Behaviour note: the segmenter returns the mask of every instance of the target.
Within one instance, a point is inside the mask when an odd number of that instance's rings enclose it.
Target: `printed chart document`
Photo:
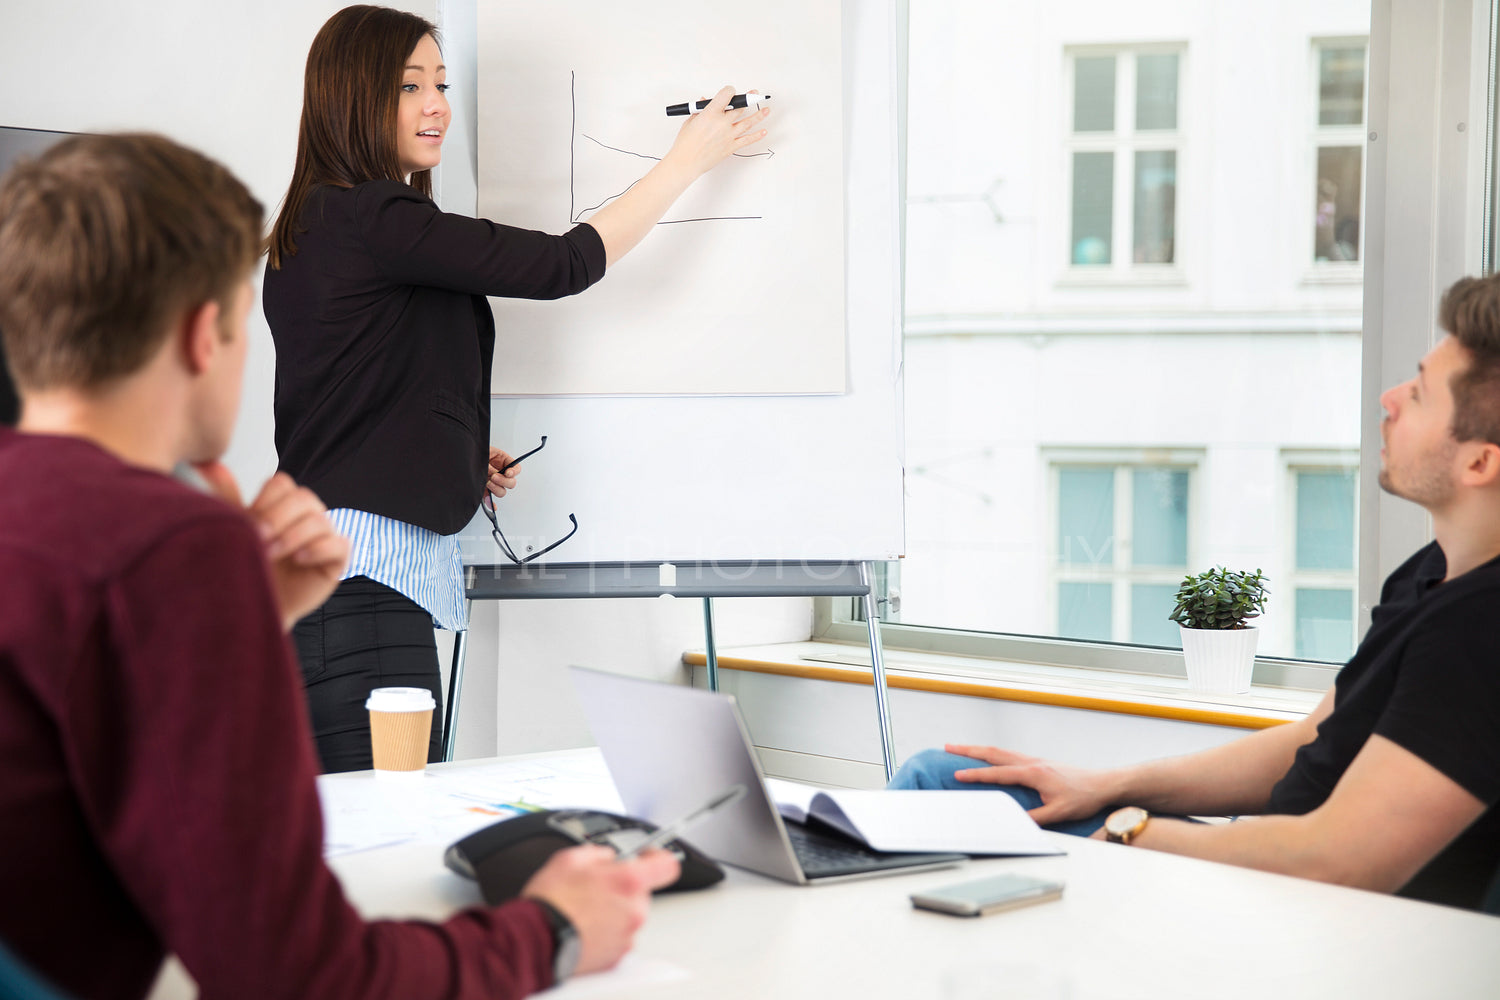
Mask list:
[[[324,818],[326,858],[412,841],[442,847],[496,821],[537,810],[573,807],[595,808],[620,813],[623,809],[596,747],[542,761],[508,760],[458,766],[436,765],[409,779],[379,779],[371,772],[348,772],[319,776],[318,787]]]
[[[823,789],[768,777],[767,786],[782,815],[800,823],[813,816],[875,850],[890,852],[955,852],[986,855],[1054,855],[1063,853],[1016,801],[1006,794],[977,791],[932,791]]]

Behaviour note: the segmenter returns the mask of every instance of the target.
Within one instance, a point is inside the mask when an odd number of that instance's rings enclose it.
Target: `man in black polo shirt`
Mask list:
[[[1493,637],[1500,611],[1500,276],[1461,279],[1445,293],[1438,318],[1446,333],[1420,363],[1417,376],[1383,393],[1381,487],[1424,507],[1432,516],[1435,538],[1387,578],[1367,635],[1326,696],[1309,716],[1200,753],[1106,770],[1077,768],[991,747],[957,745],[918,754],[893,778],[892,788],[1011,786],[1041,824],[1057,824],[1127,844],[1458,905],[1476,907],[1500,861],[1500,646]],[[1256,816],[1230,824],[1198,824],[1154,814]]]

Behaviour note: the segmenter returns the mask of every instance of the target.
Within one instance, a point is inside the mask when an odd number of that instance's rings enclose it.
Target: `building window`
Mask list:
[[[1078,269],[1104,269],[1126,261],[1130,265],[1159,265],[1177,263],[1176,230],[1178,176],[1181,56],[1179,51],[1126,50],[1103,54],[1082,51],[1071,56],[1072,107],[1068,139],[1071,180],[1069,263]]]
[[[1173,606],[1173,597],[1188,565],[1191,465],[1077,464],[1058,462],[1052,465],[1056,513],[1055,632],[1060,637],[1175,647],[1180,645],[1176,627],[1167,617]]]
[[[1361,207],[1363,195],[1366,47],[1365,41],[1317,42],[1313,48],[1317,82],[1315,100],[1315,219],[1313,229],[1313,260],[1318,263],[1355,262],[1361,260]]]
[[[1302,481],[1303,562],[1297,566],[1296,472],[1350,474],[1377,425],[1361,416],[1366,346],[1416,361],[1430,329],[1410,322],[1365,328],[1361,261],[1312,262],[1318,148],[1333,191],[1332,229],[1351,218],[1362,258],[1366,100],[1385,91],[1363,80],[1370,10],[1330,0],[1281,7],[1270,21],[1247,8],[1213,5],[1215,17],[1184,17],[1179,5],[1119,3],[1103,16],[1094,4],[934,0],[909,6],[903,379],[906,542],[899,570],[900,619],[885,631],[889,646],[964,654],[1008,665],[1046,664],[1168,677],[1182,671],[1169,602],[1183,576],[1216,566],[1265,571],[1272,587],[1259,641],[1258,683],[1324,686],[1336,668],[1297,653],[1341,660],[1333,645],[1358,620],[1372,576],[1349,541],[1336,561],[1319,540],[1349,537],[1348,479]],[[1429,297],[1426,277],[1413,271],[1380,301]],[[818,637],[864,642],[864,629],[830,614]],[[1026,100],[994,100],[981,119],[953,94],[1024,95]],[[1341,183],[1336,161],[1353,151],[1353,179]],[[1428,210],[1420,182],[1410,197],[1414,215]]]
[[[1356,634],[1356,601],[1357,479],[1356,456],[1350,455],[1348,465],[1325,467],[1290,467],[1295,516],[1291,594],[1294,611],[1294,654],[1297,658],[1343,663],[1353,652]]]

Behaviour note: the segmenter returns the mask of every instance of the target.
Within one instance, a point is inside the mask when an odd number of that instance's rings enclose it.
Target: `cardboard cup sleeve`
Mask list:
[[[435,700],[426,688],[374,688],[366,703],[370,716],[370,728],[375,771],[411,774],[422,772],[426,766]]]

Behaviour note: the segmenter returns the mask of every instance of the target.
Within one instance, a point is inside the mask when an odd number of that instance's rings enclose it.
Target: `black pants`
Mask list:
[[[301,663],[316,748],[325,773],[367,769],[373,765],[366,700],[371,690],[380,687],[419,687],[431,690],[435,702],[428,760],[439,761],[441,741],[441,682],[431,615],[401,593],[361,575],[341,582],[327,603],[295,624],[292,637]]]

